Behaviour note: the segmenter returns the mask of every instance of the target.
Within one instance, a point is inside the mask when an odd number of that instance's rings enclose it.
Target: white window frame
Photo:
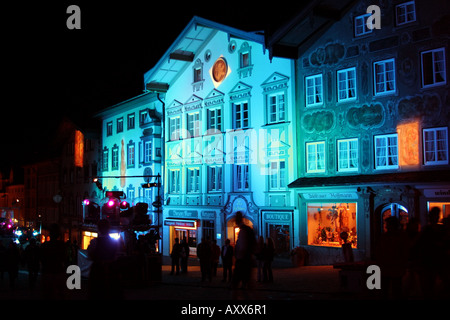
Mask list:
[[[410,1],[397,5],[396,5],[395,9],[396,21],[396,25],[399,26],[407,24],[416,21],[416,16],[415,3],[414,1]]]
[[[358,171],[359,163],[359,147],[357,138],[353,138],[351,139],[343,139],[337,141],[338,155],[338,172],[353,172]]]
[[[378,96],[392,94],[396,92],[395,58],[378,61],[373,63],[373,68],[374,92],[375,96]],[[388,84],[390,84],[390,88],[388,90]]]
[[[267,123],[271,124],[272,123],[277,123],[281,122],[286,121],[286,96],[285,92],[277,92],[279,93],[274,93],[267,96]]]
[[[201,187],[200,183],[201,179],[200,171],[200,167],[190,167],[186,168],[186,175],[187,187],[186,192],[189,193],[200,193]]]
[[[325,141],[318,141],[314,142],[306,142],[306,173],[324,173],[326,170],[326,154]]]
[[[135,165],[135,143],[131,143],[127,145],[127,167],[134,167]]]
[[[121,117],[117,119],[117,123],[116,132],[119,133],[123,132],[124,130],[123,126],[124,122],[124,121],[123,117]]]
[[[250,190],[250,169],[248,164],[235,164],[233,165],[234,183],[234,190],[237,191],[246,191]]]
[[[269,190],[282,190],[286,189],[287,183],[286,179],[287,177],[287,172],[286,161],[284,160],[269,161]]]
[[[338,102],[343,102],[354,101],[357,99],[356,72],[356,68],[354,67],[353,67],[337,71],[337,92]],[[353,92],[353,96],[350,96],[352,92]]]
[[[233,103],[233,112],[234,110],[233,119],[233,128],[236,129],[245,129],[249,128],[250,122],[249,112],[250,112],[249,106],[249,102],[247,101],[240,101],[242,102]]]
[[[108,159],[109,157],[109,151],[108,149],[104,149],[103,151],[102,162],[102,171],[108,171],[109,169]]]
[[[306,107],[320,106],[323,105],[324,98],[323,95],[323,74],[317,74],[305,77],[305,89]]]
[[[218,165],[216,166],[208,166],[208,191],[212,192],[216,192],[224,190],[223,189],[223,167],[222,165]]]
[[[132,113],[127,115],[127,130],[130,130],[135,128],[135,113]]]
[[[169,141],[179,140],[181,137],[181,117],[179,116],[175,116],[177,117],[170,117],[169,120]]]
[[[379,135],[374,137],[374,144],[375,168],[376,170],[393,169],[397,169],[399,166],[398,136],[396,132],[395,134]],[[393,143],[395,139],[395,144]]]
[[[113,132],[113,122],[111,121],[107,123],[106,126],[106,136],[109,137],[107,136],[112,136]]]
[[[448,164],[448,131],[447,127],[441,127],[437,128],[433,128],[423,129],[423,141],[424,163],[426,165],[443,165]],[[432,160],[427,160],[428,155],[432,155]],[[438,137],[438,132],[440,132],[440,137]]]
[[[220,131],[222,130],[223,116],[221,107],[217,107],[215,108],[209,108],[207,111],[207,129],[214,129]]]
[[[446,74],[445,51],[445,47],[436,49],[425,51],[421,53],[421,58],[422,80],[422,87],[425,88],[443,85],[447,84],[446,83]],[[424,73],[424,55],[429,54],[431,53],[431,64],[433,77],[432,83],[425,84]],[[442,53],[442,60],[437,57],[438,53]],[[437,78],[438,74],[443,80],[438,81]]]
[[[366,35],[372,33],[373,29],[368,28],[367,25],[367,18],[371,16],[371,12],[367,14],[359,15],[354,18],[354,33],[355,37],[358,37]]]
[[[187,119],[187,130],[191,138],[200,136],[200,131],[201,127],[200,122],[200,113],[201,112],[197,111],[195,112],[189,113],[186,115]]]
[[[179,169],[169,169],[169,190],[168,190],[170,194],[178,194],[180,193],[181,181],[181,170]]]
[[[119,148],[116,146],[112,148],[112,170],[118,170],[119,168]]]
[[[143,142],[143,162],[146,163],[146,164],[151,162],[152,160],[152,141],[150,140],[146,140],[144,141]]]

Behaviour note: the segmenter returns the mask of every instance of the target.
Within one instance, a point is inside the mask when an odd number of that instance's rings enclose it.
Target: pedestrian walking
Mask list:
[[[210,282],[212,279],[211,274],[212,252],[211,244],[208,238],[202,238],[202,240],[197,247],[197,255],[200,261],[200,266],[202,277],[202,281],[205,281],[207,278]]]
[[[55,224],[51,224],[49,231],[50,235],[50,240],[43,243],[40,250],[42,267],[42,277],[44,296],[49,299],[63,299],[66,286],[66,275],[64,266],[66,255],[66,247],[63,241],[60,240],[61,233],[59,225]]]
[[[179,275],[180,267],[180,255],[181,247],[179,243],[179,238],[175,238],[175,242],[172,248],[171,255],[170,253],[171,258],[172,266],[170,275],[174,275],[174,271],[176,272],[175,274],[178,275]]]
[[[215,238],[212,242],[212,275],[215,276],[217,275],[217,270],[221,253],[220,247],[217,245],[217,241]]]
[[[252,257],[255,249],[256,243],[255,235],[253,229],[245,224],[243,220],[243,213],[239,210],[235,215],[235,221],[240,230],[239,233],[235,248],[235,256],[236,260],[235,264],[235,268],[233,276],[233,287],[236,288],[242,282],[242,289],[246,289],[250,280],[252,263]]]
[[[35,238],[31,238],[29,242],[29,244],[26,248],[24,252],[26,262],[29,275],[29,285],[30,289],[34,289],[37,280],[38,274],[40,267],[40,249],[37,244],[37,240]]]
[[[261,236],[259,236],[258,239],[256,246],[255,255],[257,266],[257,282],[262,282],[263,280],[264,257],[264,253],[265,245],[264,238]]]
[[[183,239],[181,243],[180,257],[181,268],[181,272],[183,273],[187,273],[188,269],[189,250],[189,246],[186,240],[187,239]]]
[[[273,262],[275,251],[275,247],[272,238],[268,237],[266,239],[266,243],[263,250],[263,257],[264,261],[263,270],[263,281],[266,282],[273,282],[272,262]]]
[[[227,282],[227,274],[228,276],[228,282],[231,282],[232,276],[232,272],[233,258],[234,254],[233,252],[233,248],[230,243],[230,239],[226,239],[225,241],[225,245],[222,247],[221,254],[223,269],[223,282]]]
[[[119,272],[114,263],[116,261],[118,249],[119,249],[117,241],[113,239],[109,236],[110,226],[109,222],[103,219],[98,222],[98,238],[92,239],[88,247],[88,257],[92,262],[89,277],[89,290],[88,295],[89,299],[99,300],[108,299],[116,299],[120,298],[122,294],[118,277],[119,276]]]

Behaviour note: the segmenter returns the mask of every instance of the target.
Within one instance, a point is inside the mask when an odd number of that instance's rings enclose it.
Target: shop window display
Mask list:
[[[351,244],[352,248],[357,248],[356,217],[356,203],[307,203],[308,237],[308,244],[311,245],[331,247],[341,247],[344,242],[340,236],[341,232],[346,232],[348,235],[347,242]]]

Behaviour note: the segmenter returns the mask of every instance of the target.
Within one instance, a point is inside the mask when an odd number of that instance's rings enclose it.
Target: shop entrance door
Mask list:
[[[178,237],[181,244],[184,239],[188,244],[189,246],[189,255],[196,255],[196,249],[197,243],[196,230],[192,230],[184,229],[174,228],[174,234],[172,243],[175,243],[174,239]]]
[[[397,217],[401,226],[402,230],[405,230],[408,222],[409,220],[408,210],[403,206],[399,204],[395,203],[392,203],[382,208],[382,232],[386,232],[386,225],[385,221],[387,217],[393,216]]]
[[[289,258],[290,254],[290,225],[278,224],[266,223],[266,235],[271,238],[274,242],[275,250],[275,255],[279,257]]]

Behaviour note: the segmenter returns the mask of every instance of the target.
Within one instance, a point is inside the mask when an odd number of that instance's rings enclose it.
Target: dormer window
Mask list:
[[[192,82],[193,87],[193,91],[195,92],[203,89],[203,81],[204,83],[203,74],[203,64],[200,59],[197,59],[193,67],[193,84]]]

